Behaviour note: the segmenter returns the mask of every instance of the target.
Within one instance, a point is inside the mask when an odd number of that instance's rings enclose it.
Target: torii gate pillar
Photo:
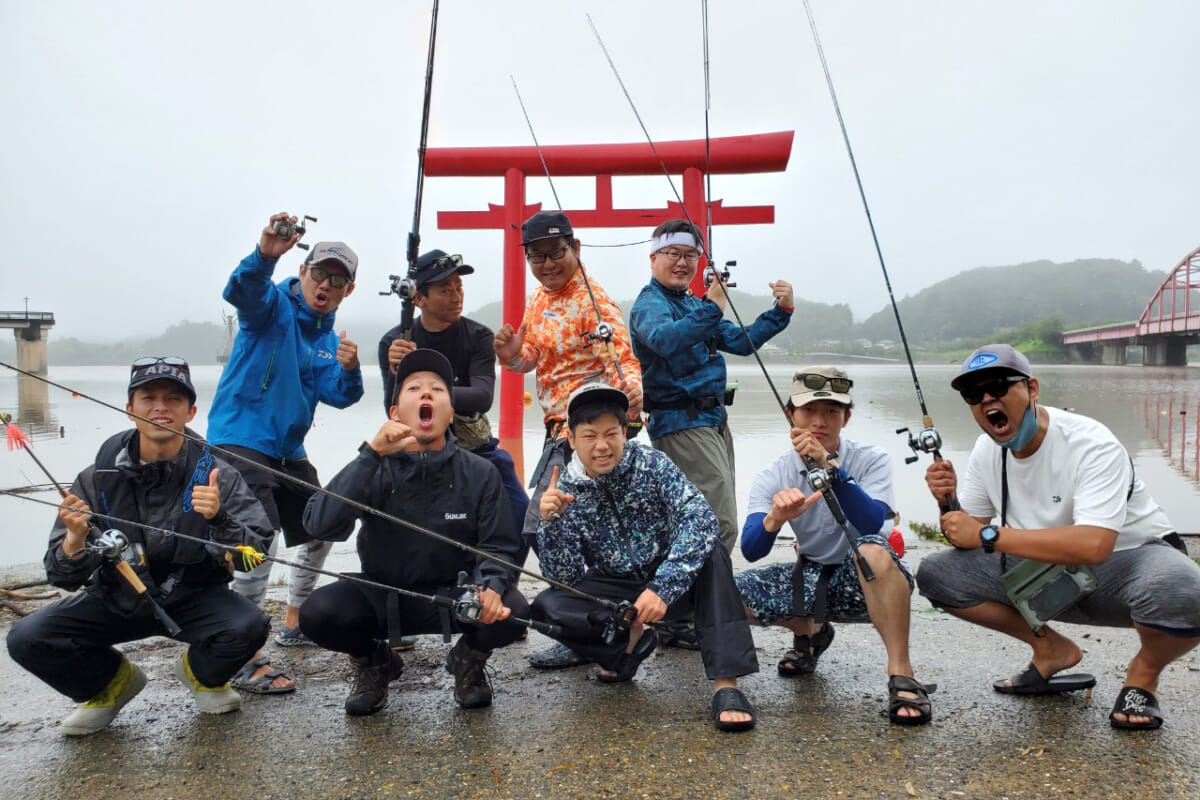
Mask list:
[[[439,229],[502,229],[504,233],[502,320],[518,327],[525,307],[525,262],[519,239],[522,222],[542,207],[542,203],[526,204],[525,180],[528,175],[562,177],[594,177],[596,196],[595,209],[565,211],[576,230],[600,227],[648,227],[673,218],[690,218],[707,235],[706,224],[773,224],[774,206],[724,207],[720,201],[709,202],[705,195],[704,175],[780,172],[786,169],[795,132],[788,132],[658,143],[612,144],[527,147],[431,148],[426,151],[425,174],[431,177],[504,177],[504,206],[489,204],[488,211],[442,211],[437,214]],[[656,209],[614,209],[611,177],[615,175],[656,175],[665,172],[683,175],[682,207],[676,200]],[[501,446],[512,454],[518,474],[524,476],[522,424],[524,409],[524,376],[502,369],[498,436]],[[700,271],[692,288],[703,291]]]

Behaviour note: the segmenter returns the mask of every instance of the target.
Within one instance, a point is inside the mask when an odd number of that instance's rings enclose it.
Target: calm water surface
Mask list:
[[[1050,366],[1038,369],[1044,403],[1072,408],[1105,422],[1125,444],[1154,495],[1181,531],[1200,529],[1200,491],[1196,483],[1197,425],[1200,420],[1200,369],[1178,368]],[[910,466],[903,463],[911,453],[897,427],[920,427],[921,417],[910,373],[906,365],[845,364],[855,383],[853,393],[856,405],[845,435],[885,447],[893,458],[898,509],[904,521],[936,522],[936,507],[924,488],[923,475],[929,456]],[[35,451],[59,481],[68,484],[93,458],[103,439],[129,424],[122,414],[58,389],[35,385],[9,371],[0,369],[0,409],[20,416],[26,432],[36,432]],[[729,375],[740,387],[730,415],[736,450],[739,511],[744,513],[749,489],[756,474],[788,447],[787,430],[774,397],[754,362],[737,359]],[[324,481],[354,457],[359,444],[375,432],[383,418],[378,372],[371,366],[365,370],[366,395],[359,404],[343,411],[321,406],[306,446]],[[948,365],[917,368],[928,408],[945,442],[944,455],[962,466],[979,432],[963,402],[947,386],[958,368]],[[21,565],[41,561],[54,510],[11,496],[0,496],[3,544],[0,565]],[[51,367],[50,379],[123,408],[128,367]],[[26,453],[0,451],[0,489],[45,483],[44,477]],[[200,408],[192,427],[202,433],[221,367],[200,365],[193,370]],[[531,469],[541,448],[541,413],[535,402],[525,415],[526,466]],[[780,362],[767,365],[781,393],[785,395],[794,365]],[[354,565],[353,545],[337,545],[330,567],[344,570]],[[42,500],[53,500],[53,492],[29,495]]]

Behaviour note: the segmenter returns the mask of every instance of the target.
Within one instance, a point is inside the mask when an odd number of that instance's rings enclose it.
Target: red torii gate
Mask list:
[[[575,229],[610,227],[651,227],[669,219],[688,217],[704,231],[707,221],[704,179],[707,170],[713,174],[743,174],[785,171],[795,131],[656,143],[542,146],[540,154],[535,146],[452,148],[430,148],[426,150],[425,175],[432,177],[503,177],[505,181],[504,205],[488,203],[488,211],[439,211],[438,229],[499,229],[504,230],[502,320],[518,326],[524,311],[526,265],[520,243],[520,224],[543,207],[541,203],[526,204],[525,181],[528,176],[595,177],[596,185],[595,209],[566,211]],[[669,174],[682,175],[682,208],[676,200],[659,209],[614,209],[611,178],[615,175],[662,175],[664,167]],[[523,377],[503,369],[501,378],[499,444],[513,455],[518,474],[523,476]],[[725,207],[718,200],[711,203],[711,224],[765,224],[774,222],[774,205]],[[694,288],[703,290],[699,271]]]

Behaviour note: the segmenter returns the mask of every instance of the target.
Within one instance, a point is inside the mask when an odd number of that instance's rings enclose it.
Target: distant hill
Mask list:
[[[1005,267],[983,267],[965,271],[897,302],[910,343],[943,342],[988,335],[999,330],[1015,328],[1056,315],[1066,328],[1137,319],[1167,273],[1143,269],[1140,263],[1106,259],[1089,259],[1063,263],[1040,261]],[[890,304],[866,319],[858,328],[859,336],[874,340],[899,338]]]

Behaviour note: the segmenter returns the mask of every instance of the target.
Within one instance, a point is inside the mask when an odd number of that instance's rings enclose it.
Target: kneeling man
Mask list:
[[[588,384],[575,391],[568,402],[567,417],[572,457],[561,477],[557,467],[539,504],[538,555],[544,574],[589,594],[619,602],[633,602],[637,618],[608,645],[602,636],[611,612],[565,589],[552,588],[540,593],[533,603],[533,617],[562,626],[561,643],[601,664],[598,680],[609,683],[629,681],[657,645],[657,634],[649,626],[671,615],[694,612],[696,631],[707,677],[714,682],[713,717],[719,730],[744,731],[755,726],[755,708],[736,686],[736,678],[758,671],[753,642],[733,580],[729,554],[719,543],[719,525],[710,505],[669,458],[660,452],[626,440],[627,396],[621,391],[602,384]]]
[[[995,681],[995,691],[1020,695],[1043,695],[1088,688],[1096,682],[1090,674],[1058,675],[1083,659],[1080,646],[1047,625],[1034,632],[1001,584],[1001,574],[1025,560],[1068,566],[1089,565],[1099,586],[1055,618],[1071,623],[1134,628],[1141,640],[1109,718],[1113,727],[1138,730],[1158,728],[1163,722],[1155,694],[1162,669],[1200,644],[1200,568],[1182,553],[1182,541],[1135,471],[1129,454],[1109,429],[1091,418],[1038,404],[1040,387],[1025,356],[1004,343],[977,349],[950,385],[960,392],[984,434],[978,437],[961,485],[949,461],[932,464],[926,472],[927,486],[943,508],[940,526],[956,549],[924,558],[916,576],[921,592],[931,603],[962,619],[1007,634],[1031,646],[1030,666],[1010,679]],[[943,502],[955,496],[962,510],[947,511]]]
[[[446,668],[455,675],[454,699],[466,709],[491,705],[493,695],[484,670],[493,649],[511,644],[522,635],[523,627],[507,620],[511,613],[525,618],[528,607],[509,569],[401,525],[367,514],[323,492],[309,499],[303,523],[313,538],[344,541],[355,519],[362,519],[356,545],[364,578],[428,595],[455,591],[460,570],[469,573],[471,585],[478,586],[482,610],[478,623],[442,617],[442,609],[428,602],[342,580],[315,590],[300,610],[300,630],[322,647],[349,654],[357,675],[344,707],[349,715],[367,715],[381,710],[386,703],[389,683],[400,676],[404,663],[392,647],[402,635],[460,631],[462,635],[449,654]],[[489,461],[459,448],[445,435],[455,415],[451,402],[453,375],[449,361],[435,350],[419,349],[410,352],[396,369],[397,394],[386,423],[327,487],[331,491],[483,550],[511,564],[521,548],[500,477]]]

